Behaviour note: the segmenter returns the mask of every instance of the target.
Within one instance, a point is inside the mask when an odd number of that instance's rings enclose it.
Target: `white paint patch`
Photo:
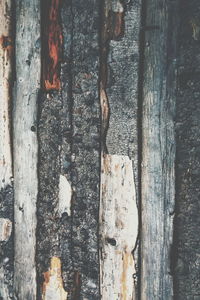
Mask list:
[[[131,300],[135,299],[135,292],[133,275],[135,272],[135,267],[132,252],[136,244],[138,232],[138,211],[136,201],[135,185],[134,181],[132,163],[128,156],[108,155],[102,155],[101,195],[100,210],[100,230],[101,238],[100,269],[101,267],[100,276],[102,300],[112,299],[119,300]]]
[[[12,223],[9,219],[5,218],[0,218],[0,240],[1,242],[5,242],[8,241],[11,235],[12,231]]]
[[[69,217],[71,214],[71,207],[72,191],[71,186],[66,177],[62,175],[60,175],[59,186],[59,205],[58,210],[60,217],[64,212],[68,212],[67,213]]]

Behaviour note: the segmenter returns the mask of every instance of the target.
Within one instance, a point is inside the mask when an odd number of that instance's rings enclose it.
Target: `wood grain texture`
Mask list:
[[[11,235],[13,224],[13,189],[12,185],[13,181],[12,162],[11,131],[11,105],[12,101],[11,98],[12,80],[13,76],[12,71],[13,52],[12,19],[12,1],[8,0],[3,0],[0,4],[0,83],[0,230],[1,234],[0,251],[0,298],[10,300],[13,295],[12,289],[13,287],[13,235]]]
[[[0,105],[0,189],[5,187],[9,184],[11,184],[12,170],[11,147],[10,126],[10,114],[11,92],[11,81],[13,44],[11,34],[11,1],[1,1],[0,6],[0,13],[1,17],[0,22],[0,100],[1,98]]]
[[[138,231],[138,213],[136,201],[135,182],[134,183],[132,162],[129,157],[116,155],[105,155],[102,162],[101,185],[100,208],[100,232],[101,242],[100,246],[101,268],[100,272],[101,288],[101,299],[130,300],[136,299],[136,293],[134,285],[135,265],[132,253],[136,246]]]
[[[175,296],[176,300],[189,299],[200,300],[200,278],[199,274],[200,266],[200,219],[199,215],[200,183],[200,125],[199,121],[200,109],[200,50],[199,46],[200,38],[200,2],[197,0],[188,1],[184,0],[179,3],[179,19],[180,25],[178,29],[178,48],[179,58],[177,63],[178,67],[177,78],[177,95],[176,118],[176,143],[177,147],[176,156],[176,205],[175,228],[175,236],[176,256],[174,262]]]
[[[136,203],[138,200],[138,135],[137,131],[138,93],[138,78],[139,44],[140,1],[130,1],[126,3],[117,0],[115,1],[104,0],[101,9],[102,21],[101,25],[100,56],[100,92],[101,114],[102,121],[101,126],[101,149],[102,153],[101,162],[101,186],[100,215],[100,230],[101,234],[100,238],[102,250],[100,252],[100,264],[101,268],[100,277],[100,282],[102,299],[136,299],[138,294],[137,285],[137,273],[138,261],[135,253],[137,234],[137,216],[135,221],[135,225],[131,227],[132,222],[125,224],[127,237],[125,241],[117,241],[119,249],[123,249],[126,243],[130,246],[127,254],[123,254],[123,250],[115,251],[116,247],[109,244],[106,239],[106,232],[111,225],[112,235],[123,234],[113,221],[112,216],[120,219],[120,212],[123,220],[123,206],[128,209],[126,217],[128,220],[134,210],[135,217],[137,213]],[[115,206],[117,196],[123,188],[123,175],[121,171],[124,159],[124,165],[128,164],[129,173],[124,180],[124,184],[130,183],[130,191],[134,185],[134,192],[130,199],[126,198],[124,190],[124,204],[119,203],[119,212]],[[113,169],[116,162],[118,157],[119,163],[119,169],[114,171]],[[118,179],[119,184],[117,193],[114,187]],[[123,275],[127,270],[127,276]]]
[[[144,67],[143,72],[143,90],[142,147],[142,167],[141,190],[142,202],[141,206],[142,222],[141,247],[141,300],[150,299],[173,299],[173,285],[170,267],[170,259],[173,231],[175,180],[174,170],[175,150],[174,125],[175,99],[174,95],[175,89],[175,61],[174,34],[177,28],[173,26],[173,15],[176,11],[169,8],[171,4],[167,1],[150,1],[146,2],[146,18],[144,27],[145,35]]]
[[[14,284],[15,296],[19,299],[36,299],[36,281],[35,258],[36,236],[36,204],[38,188],[37,167],[38,158],[37,155],[38,151],[37,138],[37,105],[38,93],[40,86],[40,70],[41,66],[40,59],[40,0],[34,0],[30,2],[25,1],[16,1],[16,17],[17,21],[16,26],[16,83],[14,103],[13,129],[14,163],[14,170],[15,186],[14,190],[15,200],[15,206],[14,210],[15,216],[15,251]]]

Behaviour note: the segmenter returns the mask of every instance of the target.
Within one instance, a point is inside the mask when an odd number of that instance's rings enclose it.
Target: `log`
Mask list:
[[[14,257],[15,261],[14,270],[14,288],[15,296],[19,299],[36,299],[36,270],[35,266],[36,230],[36,206],[38,187],[37,167],[38,159],[37,130],[37,106],[38,94],[40,87],[40,70],[41,66],[40,59],[40,4],[39,0],[30,1],[16,1],[16,80],[14,100],[13,125],[14,170],[15,187],[14,189],[15,203],[14,207],[15,221],[15,242]]]
[[[71,240],[74,283],[73,284],[73,299],[91,299],[96,300],[100,298],[99,291],[99,272],[98,249],[98,220],[99,198],[100,166],[100,109],[98,85],[99,75],[99,29],[100,19],[99,12],[100,0],[73,0],[71,8],[72,22],[71,78],[71,132],[72,136],[71,149],[71,182],[73,191]]]
[[[126,4],[118,0],[114,1],[104,0],[101,9],[102,22],[101,27],[100,52],[100,92],[101,114],[102,121],[101,126],[101,171],[100,214],[99,218],[100,234],[100,286],[102,299],[136,299],[138,295],[137,283],[138,277],[138,262],[136,252],[138,229],[138,215],[136,203],[138,200],[138,135],[137,131],[138,115],[138,74],[139,52],[138,46],[139,42],[140,8],[140,4],[132,1]],[[125,225],[123,229],[118,224],[117,220]],[[123,173],[123,166],[127,170],[127,174]],[[120,202],[120,195],[122,198]],[[123,233],[125,236],[123,240]]]
[[[200,228],[199,208],[200,186],[199,182],[200,174],[200,155],[199,157],[200,141],[199,137],[200,131],[200,125],[199,121],[200,105],[199,99],[200,93],[200,86],[199,82],[200,68],[199,60],[200,24],[199,20],[200,16],[200,2],[195,0],[190,1],[182,0],[179,5],[179,19],[180,25],[178,29],[178,48],[179,58],[177,63],[178,67],[177,78],[177,94],[176,117],[176,142],[177,146],[176,157],[176,207],[175,230],[175,237],[174,242],[176,252],[173,260],[174,266],[175,299],[179,300],[184,299],[200,299],[200,276],[199,278],[200,262],[199,258],[200,252],[200,234],[199,236]]]
[[[171,4],[167,1],[154,1],[149,0],[146,5],[145,16],[146,14],[145,24],[143,24],[144,38],[143,90],[142,121],[142,156],[141,179],[141,212],[142,218],[141,241],[141,299],[173,299],[173,281],[170,266],[170,254],[173,238],[173,228],[175,193],[175,176],[174,172],[175,152],[174,122],[175,104],[175,54],[175,40],[176,26],[174,26],[175,8],[171,9]]]
[[[13,189],[12,184],[13,180],[12,163],[11,132],[11,100],[12,78],[13,78],[12,71],[13,50],[12,21],[12,5],[10,0],[3,0],[0,4],[0,82],[0,155],[0,233],[1,237],[0,238],[0,254],[1,258],[0,265],[0,298],[10,300],[13,295],[12,289],[13,287],[13,238],[12,232],[13,222]]]

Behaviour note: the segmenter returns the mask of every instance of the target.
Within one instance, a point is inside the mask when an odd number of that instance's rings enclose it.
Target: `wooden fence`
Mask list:
[[[175,133],[174,127],[177,71],[176,58],[176,42],[178,23],[176,1],[162,0],[129,0],[125,1],[119,0],[1,0],[0,5],[0,186],[1,191],[0,214],[0,256],[0,299],[34,300],[38,299],[49,300],[169,300],[174,298],[173,279],[171,265],[171,251],[173,243],[173,227],[175,208]]]

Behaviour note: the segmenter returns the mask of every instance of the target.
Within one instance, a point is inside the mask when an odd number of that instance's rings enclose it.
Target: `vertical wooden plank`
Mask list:
[[[12,293],[13,281],[13,238],[11,235],[13,224],[13,195],[12,178],[11,131],[10,117],[11,95],[12,64],[13,44],[11,31],[12,27],[12,12],[11,1],[5,0],[0,2],[0,82],[0,229],[1,233],[0,238],[0,254],[1,258],[0,267],[0,298],[5,299],[11,299],[13,295]]]
[[[55,43],[56,53],[60,55],[56,61],[60,60],[59,86],[56,80],[52,82],[52,86],[45,86],[41,97],[38,134],[39,140],[39,183],[38,214],[37,267],[39,282],[38,296],[50,300],[50,294],[45,292],[45,279],[43,273],[47,273],[53,257],[59,258],[62,265],[63,288],[67,293],[68,300],[83,299],[99,299],[99,274],[98,251],[98,220],[100,163],[99,142],[100,138],[99,127],[100,120],[98,92],[99,55],[98,35],[99,13],[99,0],[83,1],[60,1],[59,13],[56,13],[57,21],[50,20],[52,25],[46,26],[46,19],[42,18],[43,48],[43,55],[49,57],[50,47],[45,46],[46,37],[54,35],[56,42],[61,27],[63,37],[62,56],[57,48],[59,43]],[[56,72],[57,68],[53,70],[51,62],[42,57],[48,64],[45,68],[44,78],[54,78],[51,72]],[[49,17],[49,8],[56,7],[54,0],[49,0],[47,12],[46,5],[42,4],[42,15]],[[46,74],[47,70],[51,74]]]
[[[37,170],[37,154],[38,150],[37,141],[37,103],[38,93],[40,86],[40,0],[28,1],[24,0],[22,1],[16,1],[16,90],[14,102],[13,130],[14,162],[14,170],[15,186],[14,188],[15,202],[14,212],[15,216],[15,251],[14,282],[15,296],[19,299],[36,299],[36,281],[35,258],[36,236],[36,205],[38,185]]]
[[[98,250],[98,220],[99,198],[100,164],[100,108],[98,90],[99,68],[99,14],[100,0],[73,0],[71,8],[73,26],[72,43],[72,66],[71,64],[72,80],[71,94],[72,100],[72,117],[71,122],[72,126],[71,163],[72,161],[71,175],[73,192],[72,213],[72,253],[74,280],[74,284],[73,299],[91,299],[96,300],[100,298],[99,291],[99,273]]]
[[[102,16],[100,50],[101,54],[100,77],[100,95],[102,122],[101,131],[101,146],[102,150],[101,165],[101,180],[100,219],[99,221],[101,238],[100,251],[100,282],[102,299],[137,299],[137,262],[135,250],[137,244],[138,226],[137,198],[138,192],[138,139],[137,135],[138,89],[139,34],[140,16],[140,2],[136,1],[130,1],[126,3],[118,0],[114,1],[105,0],[102,4],[101,11]]]
[[[11,149],[10,134],[10,114],[9,116],[11,99],[10,95],[11,89],[10,83],[11,77],[11,59],[13,44],[11,34],[11,1],[2,1],[0,5],[1,20],[0,21],[0,76],[0,98],[2,99],[0,102],[0,163],[1,173],[0,184],[0,189],[11,183],[12,169]]]
[[[65,135],[65,130],[67,122],[67,113],[65,116],[63,107],[64,103],[62,95],[63,82],[60,77],[61,69],[61,63],[64,61],[63,56],[63,41],[61,12],[62,6],[60,0],[46,0],[41,3],[41,15],[42,77],[42,90],[40,96],[38,119],[38,130],[39,156],[38,172],[39,186],[37,208],[37,253],[36,258],[37,268],[38,284],[37,297],[40,299],[50,299],[57,296],[60,299],[66,299],[66,294],[63,287],[59,284],[58,275],[62,278],[61,271],[53,272],[51,264],[59,261],[60,269],[63,268],[62,251],[64,241],[61,234],[65,231],[65,238],[68,236],[71,228],[67,213],[71,208],[66,206],[68,202],[70,206],[70,189],[69,184],[65,175],[61,170],[61,163],[62,141]],[[60,288],[56,293],[56,287]],[[67,219],[67,224],[63,221]],[[53,277],[50,275],[54,273]],[[49,284],[48,277],[50,278]]]
[[[175,87],[175,66],[174,61],[175,57],[174,36],[176,29],[174,22],[175,6],[172,11],[170,6],[174,4],[164,0],[160,1],[146,1],[145,13],[146,18],[143,30],[145,31],[144,52],[143,89],[142,146],[142,176],[141,180],[142,212],[141,257],[141,299],[173,299],[173,287],[172,276],[170,268],[170,252],[172,243],[173,229],[174,201],[175,180],[174,175],[175,143],[174,135]]]
[[[200,38],[200,2],[196,0],[188,1],[184,0],[179,2],[179,17],[180,25],[178,29],[178,49],[179,57],[178,61],[177,86],[176,130],[176,143],[177,147],[176,156],[176,206],[175,229],[175,244],[176,256],[174,260],[175,290],[175,299],[179,300],[184,299],[192,299],[196,300],[200,299],[200,279],[199,275],[200,265],[200,225],[199,210],[200,188],[199,180],[200,178],[200,127],[199,119],[200,111],[200,103],[199,99],[200,93],[200,50],[199,46]]]

